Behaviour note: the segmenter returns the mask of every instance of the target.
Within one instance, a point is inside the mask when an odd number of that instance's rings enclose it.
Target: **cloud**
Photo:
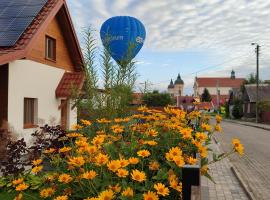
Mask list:
[[[262,45],[261,50],[262,55],[261,60],[261,68],[266,72],[270,65],[270,54],[266,55],[270,50],[270,39],[269,35],[270,29],[270,23],[267,23],[267,19],[270,19],[270,1],[262,0],[256,0],[252,1],[244,0],[228,0],[224,1],[218,0],[166,0],[168,1],[160,0],[124,0],[82,0],[78,1],[74,0],[67,0],[70,7],[74,23],[77,30],[83,27],[92,25],[98,32],[102,23],[110,17],[117,15],[129,15],[139,18],[144,24],[147,31],[147,38],[144,48],[151,51],[166,52],[185,51],[189,50],[196,51],[206,51],[211,53],[215,56],[221,58],[221,61],[235,59],[226,64],[222,71],[208,69],[207,75],[222,75],[233,69],[246,76],[247,72],[254,68],[255,64],[255,59],[254,46],[249,45],[254,41]],[[201,71],[198,75],[205,75]],[[241,71],[245,67],[245,72]],[[165,62],[162,66],[166,66]],[[261,74],[265,77],[267,75]]]

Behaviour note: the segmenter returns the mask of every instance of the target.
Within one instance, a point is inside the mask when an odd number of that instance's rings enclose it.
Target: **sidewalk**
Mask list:
[[[210,174],[216,183],[217,184],[215,184],[205,177],[202,177],[202,200],[247,200],[249,199],[244,190],[241,186],[239,182],[233,173],[231,169],[231,164],[228,158],[223,159],[223,160],[213,164],[209,166],[209,168]],[[214,152],[222,153],[221,152],[220,148],[213,140],[213,143],[210,148],[212,148]],[[211,154],[208,156],[210,160],[212,159],[212,155]]]
[[[238,120],[224,119],[222,120],[224,121],[234,123],[243,125],[248,126],[259,128],[266,130],[270,130],[270,125],[266,124],[259,123],[249,122],[242,121]]]

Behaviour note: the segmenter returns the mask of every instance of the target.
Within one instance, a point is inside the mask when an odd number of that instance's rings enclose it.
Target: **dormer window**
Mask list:
[[[46,37],[46,46],[45,44],[46,48],[46,59],[54,61],[56,61],[56,40],[54,38],[47,36]]]

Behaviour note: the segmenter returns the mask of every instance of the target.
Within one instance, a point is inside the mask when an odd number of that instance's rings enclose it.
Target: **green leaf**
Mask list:
[[[215,184],[216,184],[216,183],[209,173],[207,172],[203,175],[206,177]]]
[[[157,180],[165,180],[169,177],[168,176],[167,170],[162,169],[158,171],[157,175],[152,178],[152,179]]]

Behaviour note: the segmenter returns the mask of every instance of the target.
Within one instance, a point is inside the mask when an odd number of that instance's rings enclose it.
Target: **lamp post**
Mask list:
[[[256,43],[252,43],[251,45],[256,45],[255,52],[256,50],[256,123],[258,123],[258,103],[259,99],[258,95],[259,87],[259,55],[260,45]]]

